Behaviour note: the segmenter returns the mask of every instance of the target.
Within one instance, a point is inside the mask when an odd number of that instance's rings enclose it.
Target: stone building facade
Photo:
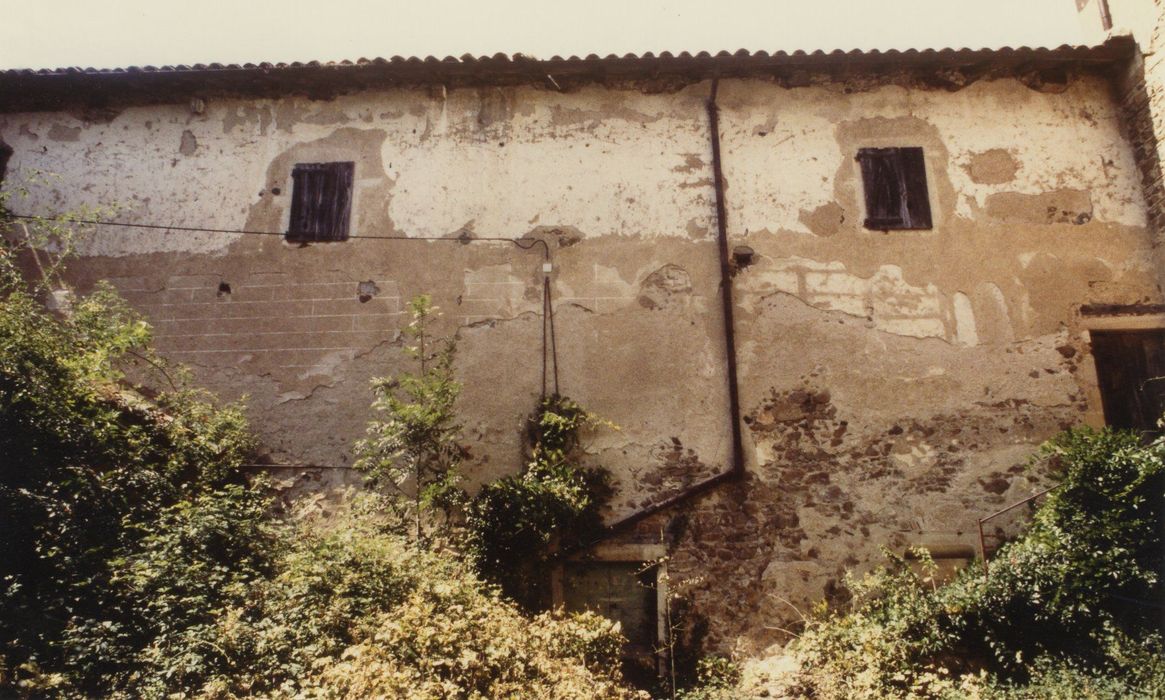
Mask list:
[[[227,398],[244,397],[273,469],[302,493],[354,482],[351,448],[369,417],[369,378],[404,368],[401,333],[408,298],[427,292],[444,313],[440,331],[456,335],[470,486],[522,469],[523,423],[548,383],[618,426],[588,435],[586,452],[614,475],[613,534],[591,554],[622,563],[661,557],[720,648],[771,644],[797,607],[841,595],[842,573],[881,562],[880,549],[922,545],[959,562],[975,555],[977,518],[1035,492],[1047,477],[1026,465],[1039,443],[1069,425],[1103,424],[1135,377],[1116,377],[1090,352],[1097,333],[1109,339],[1113,359],[1165,326],[1161,276],[1133,123],[1119,87],[1139,53],[1119,38],[1094,48],[917,52],[464,60],[0,74],[0,138],[11,150],[5,187],[15,191],[35,170],[60,176],[9,202],[14,213],[42,214],[116,202],[114,221],[171,228],[95,227],[72,270],[79,289],[107,278],[150,320],[161,352],[190,366],[199,382]],[[347,241],[288,241],[285,236],[312,177],[336,163],[347,163]],[[629,599],[591,570],[593,597],[617,609]],[[908,226],[871,209],[896,203],[910,219],[924,202],[928,219]],[[989,546],[1007,529],[991,524]]]

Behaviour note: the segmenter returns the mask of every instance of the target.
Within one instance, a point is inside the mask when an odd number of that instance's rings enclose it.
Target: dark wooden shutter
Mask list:
[[[342,241],[348,238],[354,174],[354,163],[350,162],[296,164],[292,172],[293,188],[290,218],[287,239],[295,241]]]
[[[1091,332],[1091,342],[1106,423],[1114,427],[1140,431],[1148,436],[1158,434],[1157,422],[1165,412],[1165,330],[1146,330],[1148,331]]]
[[[930,229],[932,225],[923,149],[919,147],[902,147],[898,148],[864,148],[859,150],[858,157],[861,166],[867,214],[865,228],[878,230],[901,229]]]

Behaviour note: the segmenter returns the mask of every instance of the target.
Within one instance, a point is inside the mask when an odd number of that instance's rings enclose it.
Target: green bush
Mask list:
[[[823,611],[792,646],[802,665],[802,691],[824,698],[887,697],[964,697],[973,691],[984,697],[1076,697],[1158,697],[1165,693],[1165,665],[1161,658],[1160,618],[1163,508],[1165,504],[1165,442],[1142,445],[1139,437],[1125,432],[1080,430],[1068,431],[1047,444],[1041,453],[1061,483],[1040,506],[1027,533],[997,551],[987,578],[977,566],[963,571],[953,582],[937,588],[926,577],[934,572],[915,574],[902,560],[848,583],[855,597],[849,613]]]
[[[200,495],[167,508],[125,558],[111,562],[114,569],[113,584],[121,588],[133,613],[124,617],[121,634],[136,651],[126,672],[105,679],[115,688],[133,690],[133,695],[156,696],[204,684],[206,678],[233,672],[237,658],[220,644],[220,617],[234,606],[244,606],[274,572],[277,554],[288,547],[283,527],[271,517],[269,500],[252,487],[228,486],[222,490]],[[70,632],[69,646],[102,641],[101,630],[82,629]]]
[[[128,697],[190,694],[201,697],[388,697],[411,698],[574,697],[627,698],[616,670],[622,642],[617,626],[596,616],[526,618],[452,556],[414,547],[408,538],[384,530],[370,515],[351,514],[328,523],[307,521],[279,530],[265,529],[257,535],[280,534],[280,542],[267,550],[281,553],[274,561],[265,558],[226,572],[207,571],[202,527],[197,537],[165,536],[152,541],[160,546],[142,558],[150,572],[165,569],[158,558],[172,554],[178,562],[167,574],[155,612],[164,629],[140,656],[134,672],[117,691]],[[201,583],[216,578],[222,596],[203,598]],[[217,505],[195,518],[201,523],[213,519]],[[157,591],[158,577],[148,576],[146,589]]]
[[[680,690],[674,695],[679,700],[735,700],[738,696],[736,690],[742,679],[742,672],[739,666],[731,659],[715,656],[702,657],[697,663],[695,671],[695,683],[692,687]]]
[[[450,558],[409,547],[404,540],[382,535],[394,557],[404,557],[394,576],[383,573],[382,578],[401,582],[395,601],[363,617],[353,644],[319,664],[303,688],[306,695],[324,697],[475,698],[519,697],[540,698],[629,698],[618,677],[619,657],[623,641],[616,624],[591,614],[567,616],[549,613],[530,619]]]

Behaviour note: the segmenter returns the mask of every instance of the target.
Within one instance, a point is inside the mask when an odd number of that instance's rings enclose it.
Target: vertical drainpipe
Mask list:
[[[743,476],[745,468],[738,380],[731,270],[727,234],[725,198],[721,161],[718,110],[716,99],[718,88],[718,78],[713,78],[711,92],[706,106],[709,119],[718,235],[718,247],[720,263],[727,376],[732,442],[731,466],[728,470],[691,485],[670,497],[644,507],[608,525],[600,540],[631,526],[652,515],[705,492],[729,480]]]
[[[735,335],[733,291],[729,253],[723,176],[722,171],[717,97],[719,80],[718,76],[712,79],[711,92],[706,104],[709,117],[718,236],[718,243],[721,277],[721,291],[726,349],[726,362],[732,436],[732,463],[730,474],[741,476],[745,470]]]
[[[1113,23],[1109,6],[1108,0],[1098,0],[1099,10],[1102,25],[1102,29],[1107,32],[1113,28]]]

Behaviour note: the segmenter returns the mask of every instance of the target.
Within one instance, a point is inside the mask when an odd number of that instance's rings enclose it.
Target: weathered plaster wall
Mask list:
[[[971,544],[975,518],[1031,492],[1034,478],[1022,466],[1035,445],[1064,426],[1101,419],[1095,379],[1077,309],[1082,304],[1161,303],[1136,165],[1107,82],[1084,76],[1036,91],[1012,79],[978,81],[954,92],[855,82],[785,88],[760,80],[725,80],[720,95],[729,236],[757,253],[734,277],[748,478],[643,522],[623,539],[671,544],[671,577],[704,577],[693,596],[719,644],[772,641],[759,623],[793,616],[775,595],[801,604],[837,592],[843,570],[877,562],[879,546]],[[708,128],[704,108],[707,83],[663,94],[594,86],[565,94],[534,88],[383,90],[315,102],[300,98],[129,108],[97,123],[66,114],[0,115],[0,138],[13,146],[15,178],[37,168],[63,176],[13,208],[43,212],[117,201],[123,220],[278,232],[286,226],[291,168],[297,161],[356,161],[353,231],[367,236],[540,236],[551,244],[562,390],[621,427],[589,438],[595,463],[611,468],[619,488],[612,515],[623,515],[729,466],[730,441]],[[460,338],[458,361],[473,484],[521,467],[521,424],[540,391],[542,256],[504,244],[369,240],[296,248],[275,237],[101,229],[75,269],[80,285],[108,277],[153,321],[162,351],[191,365],[200,381],[228,396],[245,395],[273,461],[344,466],[368,416],[368,378],[402,367],[399,335],[405,299],[429,291]],[[935,223],[932,231],[865,231],[857,147],[923,146]],[[345,473],[334,469],[301,477],[310,485]]]

